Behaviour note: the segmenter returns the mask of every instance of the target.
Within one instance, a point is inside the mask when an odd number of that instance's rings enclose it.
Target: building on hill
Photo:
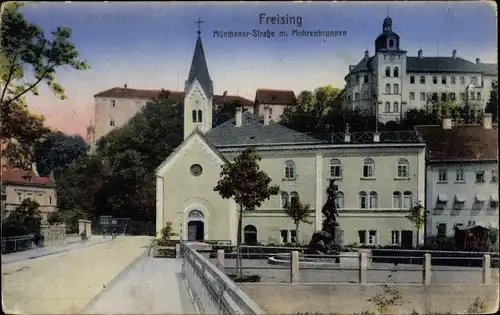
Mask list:
[[[357,109],[366,113],[376,114],[380,122],[397,121],[407,110],[423,108],[430,105],[434,102],[450,100],[457,101],[459,105],[467,105],[478,111],[483,111],[489,99],[493,81],[497,83],[498,65],[482,63],[478,57],[475,63],[462,58],[457,55],[457,50],[452,51],[451,56],[426,57],[421,49],[416,56],[407,56],[407,52],[401,49],[399,35],[393,31],[391,18],[387,17],[383,22],[382,33],[375,39],[375,56],[369,56],[368,50],[357,65],[349,65],[349,71],[345,78],[344,108]]]
[[[2,189],[1,193],[2,211],[2,218],[6,217],[22,203],[26,199],[31,199],[39,203],[42,218],[46,221],[49,214],[57,210],[57,199],[56,184],[48,177],[40,177],[36,171],[36,167],[34,165],[32,170],[28,170],[10,169],[2,170]]]
[[[428,212],[427,219],[427,235],[431,237],[438,236],[453,236],[454,226],[465,227],[472,225],[480,225],[487,228],[498,228],[498,188],[498,132],[497,125],[492,123],[491,114],[485,114],[483,118],[483,124],[462,124],[453,125],[450,118],[443,119],[442,126],[415,126],[416,130],[426,143],[426,208]]]
[[[184,240],[230,240],[234,245],[237,233],[237,206],[233,200],[222,199],[213,189],[220,178],[221,165],[232,160],[244,149],[253,147],[261,158],[260,166],[280,188],[280,193],[262,204],[260,208],[244,212],[243,222],[245,242],[284,243],[293,241],[297,232],[291,219],[284,214],[283,207],[295,197],[311,205],[311,225],[302,224],[300,228],[300,239],[308,241],[313,232],[321,230],[322,218],[321,210],[326,200],[326,188],[330,179],[335,178],[339,186],[338,203],[340,210],[340,224],[344,231],[344,242],[375,245],[403,244],[408,247],[415,244],[417,232],[406,217],[415,201],[424,200],[425,146],[415,132],[352,133],[332,134],[328,140],[321,140],[300,133],[273,122],[269,106],[263,106],[263,118],[239,107],[234,118],[212,129],[210,125],[203,125],[203,117],[211,117],[209,76],[202,67],[197,67],[201,74],[191,72],[184,103],[184,142],[156,169],[156,228],[158,235],[167,222],[173,222],[174,231]]]

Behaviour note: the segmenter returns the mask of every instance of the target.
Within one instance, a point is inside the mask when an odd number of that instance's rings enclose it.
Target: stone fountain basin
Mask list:
[[[323,265],[328,266],[332,266],[332,264],[335,264],[343,266],[357,266],[359,263],[359,254],[356,252],[341,252],[337,255],[340,257],[331,257],[334,255],[330,255],[326,257],[306,257],[302,254],[299,254],[299,268],[302,267],[322,266]],[[268,264],[290,266],[290,253],[279,253],[267,259]],[[339,259],[339,262],[336,260]]]

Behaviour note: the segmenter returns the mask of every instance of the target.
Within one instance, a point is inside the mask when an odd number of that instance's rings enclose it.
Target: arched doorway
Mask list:
[[[204,239],[204,216],[202,212],[198,210],[192,210],[188,215],[188,241],[203,241]]]
[[[257,230],[255,226],[251,225],[248,225],[244,227],[244,244],[249,245],[256,245],[257,243]]]

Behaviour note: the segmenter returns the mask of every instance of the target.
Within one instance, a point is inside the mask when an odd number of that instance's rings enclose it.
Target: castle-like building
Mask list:
[[[449,56],[426,57],[421,49],[416,56],[408,56],[406,51],[401,48],[399,35],[393,31],[392,18],[388,17],[383,21],[382,32],[375,40],[375,56],[369,56],[368,50],[357,65],[349,65],[349,73],[345,76],[344,107],[378,115],[380,122],[397,121],[408,109],[423,108],[434,102],[452,100],[463,106],[467,104],[474,110],[483,111],[489,99],[493,81],[497,81],[498,65],[482,63],[478,57],[475,63],[459,57],[454,49]]]

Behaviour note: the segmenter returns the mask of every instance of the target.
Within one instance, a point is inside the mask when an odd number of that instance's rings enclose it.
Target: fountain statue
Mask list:
[[[322,212],[325,217],[321,231],[314,233],[305,254],[326,255],[335,255],[339,253],[342,242],[342,232],[337,221],[338,213],[336,205],[336,195],[339,187],[335,184],[335,180],[330,180],[330,184],[327,190],[328,197],[326,202],[322,209]]]

